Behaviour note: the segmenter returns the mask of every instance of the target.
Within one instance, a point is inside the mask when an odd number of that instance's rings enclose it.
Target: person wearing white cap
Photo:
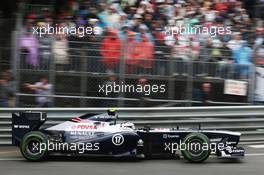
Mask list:
[[[228,42],[227,47],[229,48],[233,51],[241,47],[242,45],[242,43],[243,41],[239,32],[235,32],[237,33],[234,33],[232,38],[234,38]]]
[[[117,7],[113,4],[111,5],[110,5],[107,12],[107,16],[105,18],[105,22],[107,25],[107,27],[114,29],[118,29],[120,25],[120,18],[121,18],[117,11]]]

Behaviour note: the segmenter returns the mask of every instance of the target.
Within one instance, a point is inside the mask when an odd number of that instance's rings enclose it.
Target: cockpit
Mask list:
[[[88,113],[83,115],[79,117],[78,118],[82,120],[89,120],[103,122],[109,122],[115,124],[116,124],[116,120],[118,119],[118,115],[116,114],[116,110],[112,109],[108,109],[110,110],[107,110],[107,113],[99,114],[92,113],[94,114]]]

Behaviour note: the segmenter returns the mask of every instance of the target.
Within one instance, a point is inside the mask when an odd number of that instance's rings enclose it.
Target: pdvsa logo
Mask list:
[[[93,125],[87,125],[84,124],[80,125],[74,125],[70,127],[74,130],[76,129],[77,130],[96,130],[97,128],[97,126]]]
[[[114,134],[112,137],[112,143],[117,146],[119,146],[123,144],[124,142],[124,137],[120,134]]]

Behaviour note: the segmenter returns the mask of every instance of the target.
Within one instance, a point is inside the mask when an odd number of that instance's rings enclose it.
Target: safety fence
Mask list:
[[[51,98],[51,107],[109,107],[113,106],[124,107],[161,106],[183,106],[204,105],[232,105],[241,104],[246,105],[254,103],[255,67],[253,64],[237,64],[233,61],[231,50],[224,46],[200,44],[198,40],[188,41],[182,40],[181,44],[173,40],[160,41],[152,39],[150,43],[139,46],[139,42],[133,43],[129,43],[128,38],[119,36],[120,44],[112,44],[117,42],[109,38],[105,34],[95,35],[91,35],[83,37],[56,35],[44,35],[40,38],[33,34],[32,27],[42,27],[48,24],[60,24],[68,26],[77,22],[66,19],[49,19],[35,18],[27,17],[31,14],[53,14],[54,10],[52,5],[44,5],[24,4],[20,9],[16,22],[16,29],[12,34],[12,44],[10,48],[0,48],[0,55],[1,59],[0,66],[0,70],[12,69],[15,85],[15,107],[33,107],[38,106],[36,98],[38,94],[25,88],[24,84],[29,83],[33,84],[40,81],[41,77],[48,77],[50,83],[53,87],[51,92],[48,97]],[[109,96],[99,93],[99,87],[98,86],[109,82],[109,78],[114,76],[117,83],[129,84],[137,85],[142,79],[146,79],[148,84],[155,84],[159,85],[164,84],[166,87],[166,92],[153,94],[145,98],[144,104],[141,102],[143,98],[142,94],[128,93],[120,93]],[[224,84],[226,79],[237,80],[247,83],[247,93],[243,96],[223,94]],[[202,83],[211,83],[211,97],[206,104],[202,96]],[[12,60],[6,61],[5,56],[7,52],[12,56]],[[142,39],[138,32],[135,37],[137,41]]]
[[[138,101],[141,99],[133,100],[133,97],[140,95],[131,93],[120,93],[110,96],[100,94],[98,86],[109,82],[109,79],[113,78],[111,83],[137,85],[141,79],[145,79],[148,84],[166,85],[166,93],[160,93],[152,94],[147,98],[151,99],[147,106],[169,105],[174,106],[171,100],[177,103],[177,106],[190,106],[198,103],[203,103],[203,99],[196,99],[194,94],[196,90],[201,91],[203,82],[214,82],[215,89],[213,93],[219,94],[209,101],[217,102],[213,104],[233,103],[238,104],[242,103],[247,104],[253,102],[255,67],[253,64],[237,64],[229,61],[232,58],[223,56],[221,59],[207,55],[200,54],[195,60],[189,53],[190,49],[183,54],[175,54],[174,49],[179,50],[183,50],[180,48],[172,48],[169,46],[153,46],[153,52],[150,56],[145,55],[134,58],[135,52],[142,53],[141,50],[136,51],[136,47],[131,51],[126,47],[130,44],[123,40],[120,48],[102,49],[102,40],[108,37],[97,36],[93,36],[94,40],[82,41],[58,40],[53,37],[49,36],[35,39],[38,44],[34,45],[36,53],[16,44],[14,48],[13,72],[17,83],[16,92],[16,106],[21,107],[30,107],[38,105],[34,101],[33,94],[26,91],[22,84],[27,83],[33,83],[37,82],[43,77],[48,77],[49,81],[53,87],[51,95],[52,102],[52,106],[59,107],[108,107],[112,106],[127,107],[132,107],[143,106],[139,103],[130,101]],[[225,95],[228,99],[222,98],[224,82],[226,79],[239,80],[247,83],[247,93],[242,97],[232,97]],[[34,39],[30,37],[26,39],[22,37],[20,32],[14,32],[13,43],[19,43]],[[205,49],[209,54],[213,49]],[[200,57],[207,57],[202,62]],[[54,48],[54,42],[59,46]],[[129,55],[126,52],[134,52]],[[96,99],[92,98],[95,96],[99,97]],[[105,103],[101,102],[104,100],[108,101]]]
[[[155,127],[178,127],[179,129],[190,128],[198,129],[199,127],[202,129],[216,129],[223,130],[238,131],[242,133],[241,142],[245,144],[264,142],[264,106],[225,106],[221,107],[177,107],[155,108],[118,108],[118,122],[125,122],[127,121],[135,123],[137,128],[146,126]],[[47,121],[43,127],[47,127],[56,124],[58,124],[69,119],[85,113],[101,113],[106,112],[107,108],[16,108],[12,109],[8,108],[9,109],[1,109],[0,114],[0,145],[7,144],[11,144],[11,116],[13,112],[26,111],[42,111],[47,112]]]

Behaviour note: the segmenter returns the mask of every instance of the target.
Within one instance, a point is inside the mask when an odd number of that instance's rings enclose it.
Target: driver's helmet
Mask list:
[[[115,125],[116,121],[117,117],[118,119],[118,115],[116,114],[116,110],[114,109],[109,109],[108,108],[107,113],[109,117],[108,122],[110,122],[110,121],[114,123]]]
[[[116,110],[114,109],[108,109],[107,112],[109,116],[115,116],[116,114]]]

